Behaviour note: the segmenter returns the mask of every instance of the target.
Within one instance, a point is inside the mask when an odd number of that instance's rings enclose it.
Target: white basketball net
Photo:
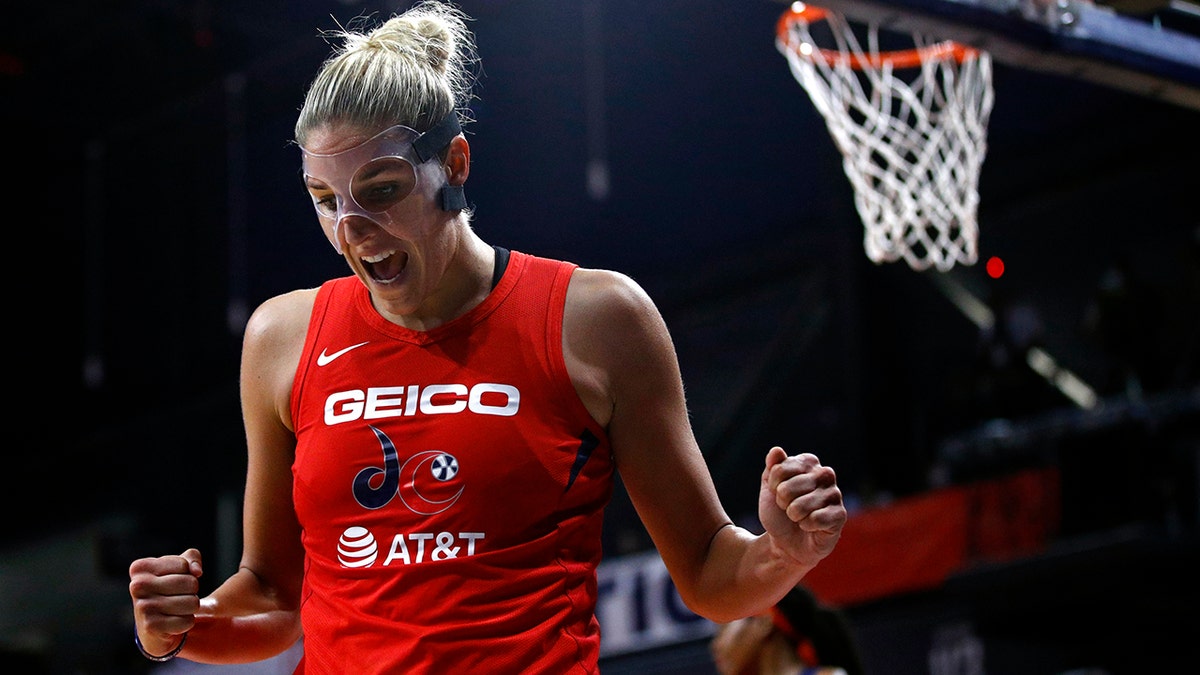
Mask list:
[[[822,115],[842,157],[844,170],[853,185],[857,210],[865,226],[864,244],[868,258],[877,264],[904,259],[916,271],[934,267],[944,272],[958,263],[969,265],[977,262],[977,218],[979,173],[986,151],[986,129],[993,102],[990,56],[986,52],[971,50],[945,42],[936,44],[918,35],[911,36],[921,61],[907,68],[890,57],[902,52],[880,52],[877,26],[867,28],[867,50],[863,49],[844,16],[821,9],[836,46],[822,49],[811,35],[809,23],[794,13],[777,37],[777,47],[787,58],[792,72]],[[898,76],[897,70],[912,74],[908,82]]]

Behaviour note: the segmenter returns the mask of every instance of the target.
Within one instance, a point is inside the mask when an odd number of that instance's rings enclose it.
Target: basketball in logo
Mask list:
[[[453,456],[443,453],[435,458],[431,463],[431,470],[434,477],[438,480],[444,482],[452,479],[458,474],[458,462]]]

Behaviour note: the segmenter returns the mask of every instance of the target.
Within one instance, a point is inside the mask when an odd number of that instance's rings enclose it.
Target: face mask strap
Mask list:
[[[462,186],[444,185],[440,192],[442,210],[449,211],[462,210],[467,208],[464,190]]]
[[[413,147],[419,159],[423,162],[427,161],[446,147],[453,138],[461,133],[461,129],[456,112],[452,110],[436,124],[413,141]]]
[[[418,158],[424,162],[435,156],[451,142],[455,137],[461,133],[461,128],[456,111],[452,110],[435,125],[413,141],[413,148]],[[446,211],[462,210],[467,208],[464,190],[462,186],[444,185],[440,191],[441,208]]]

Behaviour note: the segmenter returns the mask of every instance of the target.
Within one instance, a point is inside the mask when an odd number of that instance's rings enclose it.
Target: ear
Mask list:
[[[470,162],[470,150],[468,141],[460,134],[451,140],[446,152],[446,158],[444,162],[444,167],[447,173],[448,184],[459,187],[465,183],[469,174]]]

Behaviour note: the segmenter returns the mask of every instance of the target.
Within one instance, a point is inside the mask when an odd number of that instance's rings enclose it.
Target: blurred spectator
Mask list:
[[[767,613],[720,625],[709,646],[719,675],[865,675],[856,640],[848,621],[840,610],[821,604],[804,586],[797,586]]]

